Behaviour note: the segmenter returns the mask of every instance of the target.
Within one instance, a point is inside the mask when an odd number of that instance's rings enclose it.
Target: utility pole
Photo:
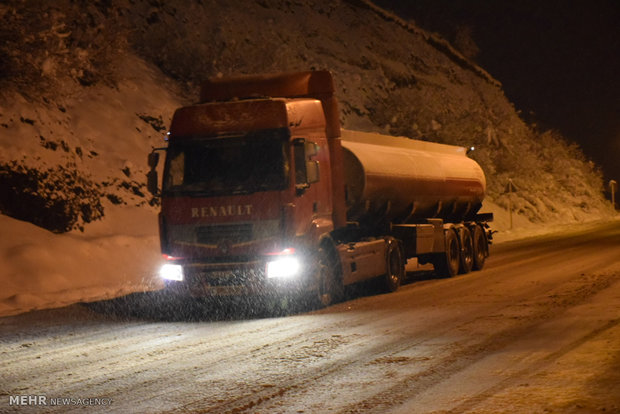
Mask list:
[[[617,183],[614,179],[610,180],[609,185],[611,192],[612,206],[614,209],[614,211],[616,207],[615,202],[615,193],[617,190]]]

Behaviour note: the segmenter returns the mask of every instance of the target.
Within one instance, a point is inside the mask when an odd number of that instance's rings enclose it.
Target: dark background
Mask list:
[[[539,130],[554,129],[560,131],[568,141],[577,143],[583,150],[587,157],[602,167],[605,177],[605,188],[608,189],[608,180],[613,178],[620,182],[620,39],[620,1],[612,0],[523,0],[505,1],[483,0],[417,0],[413,1],[375,0],[376,4],[387,9],[429,31],[437,32],[459,48],[502,83],[506,95],[522,113],[523,119],[538,126]],[[468,35],[473,44],[467,42]]]

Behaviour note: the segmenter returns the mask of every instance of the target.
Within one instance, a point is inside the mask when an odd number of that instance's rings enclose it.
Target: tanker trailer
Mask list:
[[[348,240],[348,252],[357,245],[356,240],[375,238],[379,240],[395,240],[399,245],[403,261],[415,256],[421,264],[432,263],[438,273],[448,276],[481,269],[488,254],[488,247],[491,237],[487,222],[492,221],[492,214],[479,214],[487,184],[483,171],[475,161],[467,157],[465,148],[461,147],[365,132],[342,130],[342,139],[346,210],[349,229],[356,229],[357,233]],[[352,279],[347,277],[349,259],[344,251],[340,248],[345,284],[351,283]],[[387,290],[393,290],[398,287],[398,281],[386,279]],[[389,270],[391,266],[388,262],[386,275],[395,275]]]
[[[393,223],[406,224],[429,218],[439,218],[449,222],[471,221],[475,218],[484,197],[486,182],[483,171],[475,161],[466,157],[465,148],[379,134],[342,130],[347,212],[349,221],[377,222],[384,220]]]

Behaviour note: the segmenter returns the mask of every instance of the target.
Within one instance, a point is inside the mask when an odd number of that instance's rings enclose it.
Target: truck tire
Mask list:
[[[386,251],[386,274],[384,275],[383,284],[384,290],[388,292],[393,292],[398,289],[405,275],[405,265],[399,242],[395,238],[390,237],[386,239],[387,246]]]
[[[338,267],[338,262],[335,256],[335,252],[325,245],[319,248],[318,255],[318,277],[317,300],[319,307],[326,307],[337,302],[341,301],[344,295],[344,288]]]
[[[460,253],[459,274],[465,274],[471,272],[474,258],[472,236],[470,230],[466,227],[464,227],[459,230],[460,246]]]
[[[473,228],[473,233],[472,237],[473,245],[473,270],[480,270],[484,267],[485,261],[487,254],[487,241],[485,236],[484,231],[480,225],[475,225]]]
[[[444,232],[445,252],[439,254],[434,258],[433,263],[435,271],[438,275],[449,277],[455,276],[458,272],[460,264],[460,251],[458,238],[456,232],[452,229],[447,229]]]

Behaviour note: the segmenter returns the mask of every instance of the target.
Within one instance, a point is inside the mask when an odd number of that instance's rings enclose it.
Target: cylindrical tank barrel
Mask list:
[[[348,220],[370,223],[384,221],[399,223],[410,223],[429,218],[441,218],[454,222],[472,219],[481,206],[486,187],[485,176],[480,166],[473,160],[467,157],[465,148],[397,137],[343,130],[342,135],[347,213]]]

